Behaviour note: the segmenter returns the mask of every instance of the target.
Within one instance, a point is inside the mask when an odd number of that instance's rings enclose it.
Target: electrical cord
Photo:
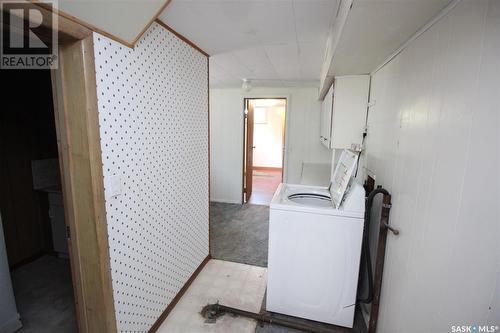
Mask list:
[[[357,176],[359,166],[360,162],[360,156],[362,152],[365,139],[367,135],[366,130],[363,134],[361,145],[361,149],[358,153],[358,161],[357,161],[355,173],[354,178],[358,177]]]

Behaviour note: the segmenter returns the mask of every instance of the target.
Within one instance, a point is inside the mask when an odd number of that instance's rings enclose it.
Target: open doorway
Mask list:
[[[283,180],[284,169],[285,147],[286,114],[287,102],[286,98],[244,98],[244,105],[245,118],[244,127],[244,145],[243,202],[252,204],[269,205],[273,195],[278,186]]]
[[[58,29],[56,35],[46,33],[52,30],[53,14],[50,8],[27,1],[22,7],[24,11],[16,11],[23,28],[10,31],[9,25],[2,26],[8,35],[23,33],[23,42],[32,37],[32,29],[24,28],[37,26],[38,36],[47,46],[54,42],[53,37],[57,36],[58,46],[57,69],[45,70],[10,69],[1,71],[3,93],[0,126],[0,173],[6,173],[2,177],[0,187],[13,193],[11,198],[4,194],[0,198],[0,294],[2,298],[1,324],[0,331],[13,331],[20,327],[19,312],[26,332],[116,332],[116,321],[111,276],[100,145],[93,42],[93,35],[91,30],[63,16],[58,16]],[[53,267],[47,282],[54,276],[59,291],[64,290],[71,302],[61,302],[61,297],[49,298],[51,305],[46,308],[41,302],[31,313],[42,326],[28,325],[26,312],[16,305],[10,272],[23,268],[41,258],[66,260],[62,270]],[[67,245],[67,258],[59,250],[53,239],[62,239],[52,233],[52,219],[63,217],[64,226],[58,230],[63,237],[63,246]],[[44,183],[44,176],[34,181],[33,169],[36,175],[46,175],[48,169],[60,183],[60,192],[57,186],[34,187]],[[42,278],[31,272],[26,272],[22,275],[27,281],[28,288],[37,287],[36,282]],[[22,239],[10,240],[8,247],[4,238],[4,230],[9,239],[13,224],[16,237],[37,238],[34,244]],[[49,197],[49,193],[62,195],[63,202],[48,214],[53,202]],[[8,263],[7,246],[11,253],[17,245],[22,254]],[[18,198],[15,219],[8,215],[15,195]],[[16,180],[7,170],[21,171],[17,169],[23,169],[23,181]],[[46,113],[45,122],[33,115],[45,107]],[[16,220],[22,216],[30,217],[24,221],[34,224],[31,229]],[[37,12],[44,18],[40,24],[38,15],[23,15],[27,10]],[[58,317],[54,322],[49,309],[54,309]],[[17,139],[5,139],[7,133],[17,135]],[[18,163],[22,149],[25,153],[24,161]],[[71,320],[61,322],[61,316],[67,315]],[[30,75],[39,75],[43,77],[40,82]],[[39,288],[33,296],[42,296]],[[42,262],[40,266],[45,269],[49,264]],[[22,184],[24,195],[18,196]],[[29,207],[29,200],[35,200],[35,204]],[[36,149],[26,148],[26,144],[33,145]],[[44,153],[35,154],[39,147]],[[71,283],[60,282],[59,277]],[[54,143],[58,149],[54,155]]]
[[[0,162],[0,213],[5,243],[5,247],[16,306],[22,326],[19,332],[76,332],[77,328],[70,258],[66,233],[56,128],[55,124],[51,75],[50,70],[2,70],[2,81],[9,84],[3,85],[4,92],[3,105],[0,115],[0,150],[2,158]]]

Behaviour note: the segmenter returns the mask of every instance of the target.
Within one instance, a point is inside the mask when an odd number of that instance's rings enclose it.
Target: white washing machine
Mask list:
[[[363,232],[365,191],[362,186],[354,182],[350,178],[357,160],[357,155],[345,150],[334,173],[332,184],[330,188],[303,185],[281,184],[277,190],[270,206],[268,278],[266,309],[269,311],[352,328],[354,315]]]

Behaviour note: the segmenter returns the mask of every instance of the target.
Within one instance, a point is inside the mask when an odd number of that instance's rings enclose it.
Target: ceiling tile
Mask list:
[[[295,18],[295,23],[297,31],[297,37],[299,42],[312,42],[320,40],[325,44],[328,37],[329,29],[333,23],[339,3],[339,0],[293,0],[293,6]]]
[[[297,82],[310,83],[319,79],[328,34],[335,18],[340,0],[173,0],[160,17],[163,21],[210,54],[211,75],[214,84],[240,86],[242,78],[263,79],[255,81],[258,85],[285,85]],[[372,70],[412,34],[448,3],[451,0],[356,0],[350,14],[338,47],[336,51],[331,74],[347,74],[366,73]]]
[[[265,50],[278,75],[282,79],[293,79],[297,80],[301,78],[301,74],[299,58],[298,53],[298,46],[294,42],[289,44],[282,44],[266,45]]]
[[[299,62],[301,70],[301,78],[307,80],[313,80],[318,79],[321,68],[323,62],[325,49],[325,44],[320,42],[311,42],[305,43],[299,43]]]
[[[278,76],[274,68],[267,55],[263,46],[258,46],[256,47],[250,48],[233,52],[234,56],[242,63],[246,64],[246,65],[252,72],[251,78],[258,79],[277,79]]]
[[[242,78],[263,79],[259,84],[281,84],[280,80],[319,79],[321,64],[316,63],[318,59],[322,59],[322,49],[316,45],[325,45],[330,25],[333,19],[338,0],[180,0],[173,0],[167,9],[161,14],[160,19],[210,54],[211,74],[219,82],[232,82],[239,85]],[[307,43],[307,49],[299,49],[297,41]],[[214,70],[215,64],[220,70]]]
[[[241,62],[230,52],[227,53],[219,54],[210,58],[210,64],[216,65],[224,70],[227,74],[237,78],[245,78],[252,77],[252,72],[245,64]]]

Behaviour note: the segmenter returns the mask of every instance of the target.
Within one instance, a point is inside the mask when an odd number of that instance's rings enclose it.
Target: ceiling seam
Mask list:
[[[220,71],[224,72],[225,75],[233,78],[237,80],[241,79],[239,78],[231,72],[224,68],[216,64],[213,64],[213,59],[212,62],[211,66],[217,67]]]
[[[301,52],[301,48],[299,43],[297,29],[297,23],[295,7],[295,0],[293,0],[292,3],[292,10],[294,27],[295,39],[297,50],[297,58],[299,71],[299,75],[300,79],[304,79],[303,70],[302,72],[300,57]]]

